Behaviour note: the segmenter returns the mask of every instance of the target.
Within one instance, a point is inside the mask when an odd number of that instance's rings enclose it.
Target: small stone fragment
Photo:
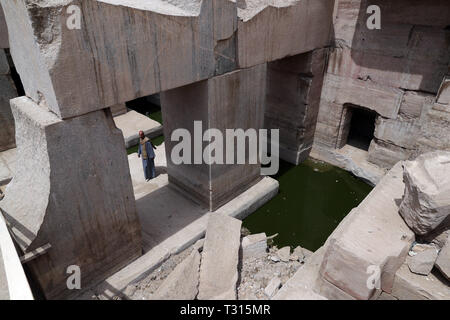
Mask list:
[[[271,280],[263,292],[270,298],[275,295],[275,294],[281,286],[281,280],[277,277],[276,277],[272,279]]]
[[[437,250],[434,246],[430,245],[415,245],[412,251],[416,253],[416,254],[407,258],[407,263],[409,268],[411,272],[422,275],[429,275],[433,267],[438,256]]]
[[[277,255],[280,260],[284,262],[288,262],[290,258],[290,247],[288,246],[282,248],[277,251]]]

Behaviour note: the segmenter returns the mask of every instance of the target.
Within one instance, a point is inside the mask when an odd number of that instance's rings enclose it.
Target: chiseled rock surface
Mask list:
[[[414,234],[407,226],[398,213],[398,207],[395,201],[402,197],[403,190],[401,162],[386,175],[359,206],[351,211],[328,239],[325,245],[325,252],[320,272],[322,283],[330,284],[351,297],[358,299],[371,299],[376,290],[367,285],[369,267],[379,268],[381,279],[381,289],[389,293],[391,290],[395,272],[402,264],[414,239]],[[320,292],[326,296],[332,290],[328,289]]]
[[[48,243],[53,247],[46,254],[26,264],[37,276],[37,280],[47,298],[65,298],[82,293],[68,290],[66,283],[66,269],[68,265],[77,265],[81,267],[83,283],[96,283],[141,255],[141,231],[137,216],[133,191],[122,134],[115,126],[111,115],[108,110],[89,113],[84,116],[62,121],[54,114],[25,96],[11,100],[12,109],[18,131],[17,140],[17,157],[13,181],[7,186],[5,197],[0,203],[1,210],[11,227],[11,231],[23,251],[28,252]],[[25,197],[27,201],[16,201]]]
[[[405,262],[396,273],[391,294],[394,297],[400,300],[450,300],[450,287],[442,279],[431,273],[427,276],[419,275],[412,273],[409,269]]]
[[[285,262],[289,261],[290,257],[290,247],[288,246],[282,248],[277,251],[277,256],[281,261]]]
[[[200,280],[198,300],[235,300],[237,297],[236,287],[238,278],[238,271],[237,269],[239,257],[241,221],[218,213],[209,217],[202,257],[200,272]]]
[[[66,22],[69,16],[66,9],[75,2],[68,0],[38,1],[19,1],[1,0],[10,33],[10,45],[18,72],[22,77],[26,95],[37,101],[44,96],[50,109],[63,119],[87,113],[140,97],[195,82],[213,76],[215,71],[215,44],[222,32],[236,25],[236,12],[227,8],[228,1],[160,1],[98,0],[77,2],[83,13],[81,29],[68,29]],[[221,19],[214,19],[213,14],[217,10],[225,16]],[[38,29],[42,25],[45,32]]]
[[[145,134],[149,139],[153,138],[162,134],[163,129],[162,125],[158,122],[146,116],[135,111],[131,110],[123,114],[114,117],[114,121],[117,127],[122,131],[124,137],[125,143],[126,148],[139,144],[139,131],[143,130]]]
[[[446,244],[444,246],[440,251],[437,259],[435,265],[438,270],[450,281],[450,236],[447,240]]]
[[[408,256],[406,261],[411,272],[418,274],[425,275],[429,275],[434,266],[436,260],[438,256],[438,252],[435,246],[431,245],[417,245],[412,248],[414,255]]]
[[[415,161],[408,161],[403,164],[404,172],[403,176],[406,187],[400,208],[400,214],[411,229],[418,235],[423,235],[428,233],[438,227],[450,214],[450,199],[448,195],[450,194],[450,152],[436,151],[419,156]]]
[[[443,81],[439,90],[436,102],[442,104],[450,104],[450,76],[447,76]]]
[[[151,297],[152,300],[194,300],[198,293],[199,275],[199,270],[201,257],[198,250],[193,250],[191,254],[180,263],[165,280],[158,289]]]
[[[288,0],[263,1],[259,0],[246,0],[246,9],[238,9],[238,59],[240,68],[245,68],[259,64],[310,51],[319,48],[325,47],[329,44],[332,25],[333,1],[325,0],[304,0],[300,1]]]

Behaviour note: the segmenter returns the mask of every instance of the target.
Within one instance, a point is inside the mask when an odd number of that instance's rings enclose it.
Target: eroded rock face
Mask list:
[[[418,235],[424,235],[435,229],[443,223],[450,214],[450,152],[436,151],[419,156],[416,160],[403,163],[405,191],[399,211],[401,215],[410,228]]]
[[[68,120],[60,120],[51,112],[26,97],[12,99],[11,103],[17,129],[17,164],[14,179],[8,186],[4,198],[0,203],[1,211],[10,225],[13,235],[22,250],[26,253],[49,243],[52,247],[47,253],[27,263],[47,298],[68,298],[81,292],[77,290],[68,290],[66,283],[67,277],[66,268],[71,265],[79,265],[81,272],[81,288],[86,289],[119,269],[141,254],[141,235],[122,133],[115,126],[109,109],[92,113]]]

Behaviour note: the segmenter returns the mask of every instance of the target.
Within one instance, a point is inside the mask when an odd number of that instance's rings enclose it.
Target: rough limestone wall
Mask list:
[[[413,158],[424,151],[449,148],[448,137],[445,132],[448,125],[448,102],[444,99],[436,105],[436,96],[448,70],[450,58],[450,13],[448,1],[442,0],[423,1],[389,0],[368,1],[364,0],[338,0],[335,7],[334,22],[335,43],[328,62],[328,68],[324,82],[314,144],[319,148],[330,150],[341,147],[342,134],[345,130],[345,105],[350,104],[370,109],[378,114],[374,137],[369,149],[368,160],[380,167],[390,168],[399,160]],[[370,15],[365,11],[369,5],[378,5],[381,10],[381,30],[369,30],[365,24]]]

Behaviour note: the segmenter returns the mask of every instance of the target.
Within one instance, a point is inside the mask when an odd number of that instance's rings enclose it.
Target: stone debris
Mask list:
[[[450,282],[450,235],[446,243],[442,249],[440,251],[437,259],[435,264],[436,268],[446,277]]]
[[[202,261],[200,271],[200,280],[198,300],[214,300],[218,299],[222,300],[233,300],[237,298],[236,287],[238,276],[238,272],[237,268],[238,264],[240,244],[241,221],[221,214],[212,214],[209,219],[206,234],[202,256]]]
[[[280,261],[279,257],[275,255],[272,255],[268,257],[271,261],[276,262],[280,262]]]
[[[277,251],[277,256],[280,260],[284,262],[288,262],[290,259],[290,248],[289,246],[285,246]]]
[[[432,231],[441,225],[447,218],[450,214],[450,182],[450,152],[436,151],[419,156],[415,161],[408,161],[403,164],[404,171],[403,176],[405,186],[405,190],[399,211],[401,215],[410,228],[418,235],[424,235]]]
[[[243,238],[241,242],[242,252],[244,258],[249,257],[259,257],[266,256],[267,252],[267,237],[265,233],[258,233],[260,234],[249,235]]]
[[[201,257],[197,250],[193,250],[191,254],[182,262],[178,265],[162,284],[150,299],[153,300],[194,300],[198,293],[199,275],[199,270]]]
[[[297,246],[293,251],[293,252],[291,255],[291,260],[296,261],[302,262],[306,259],[306,255],[310,256],[311,253],[312,252],[299,246]]]
[[[416,245],[412,248],[412,252],[406,260],[409,268],[411,272],[422,275],[429,275],[434,266],[436,260],[438,256],[438,252],[435,246],[431,245]]]
[[[269,283],[265,289],[264,288],[264,293],[270,298],[275,295],[275,294],[281,286],[282,285],[281,281],[278,277],[274,277]]]
[[[271,256],[276,256],[277,248],[271,246],[265,256],[257,257],[251,257],[243,258],[240,270],[240,278],[241,280],[238,286],[238,300],[266,300],[271,298],[265,294],[265,289],[274,277],[280,279],[282,285],[289,281],[300,268],[302,268],[302,264],[298,261],[280,262],[282,261],[275,262],[270,259]]]

